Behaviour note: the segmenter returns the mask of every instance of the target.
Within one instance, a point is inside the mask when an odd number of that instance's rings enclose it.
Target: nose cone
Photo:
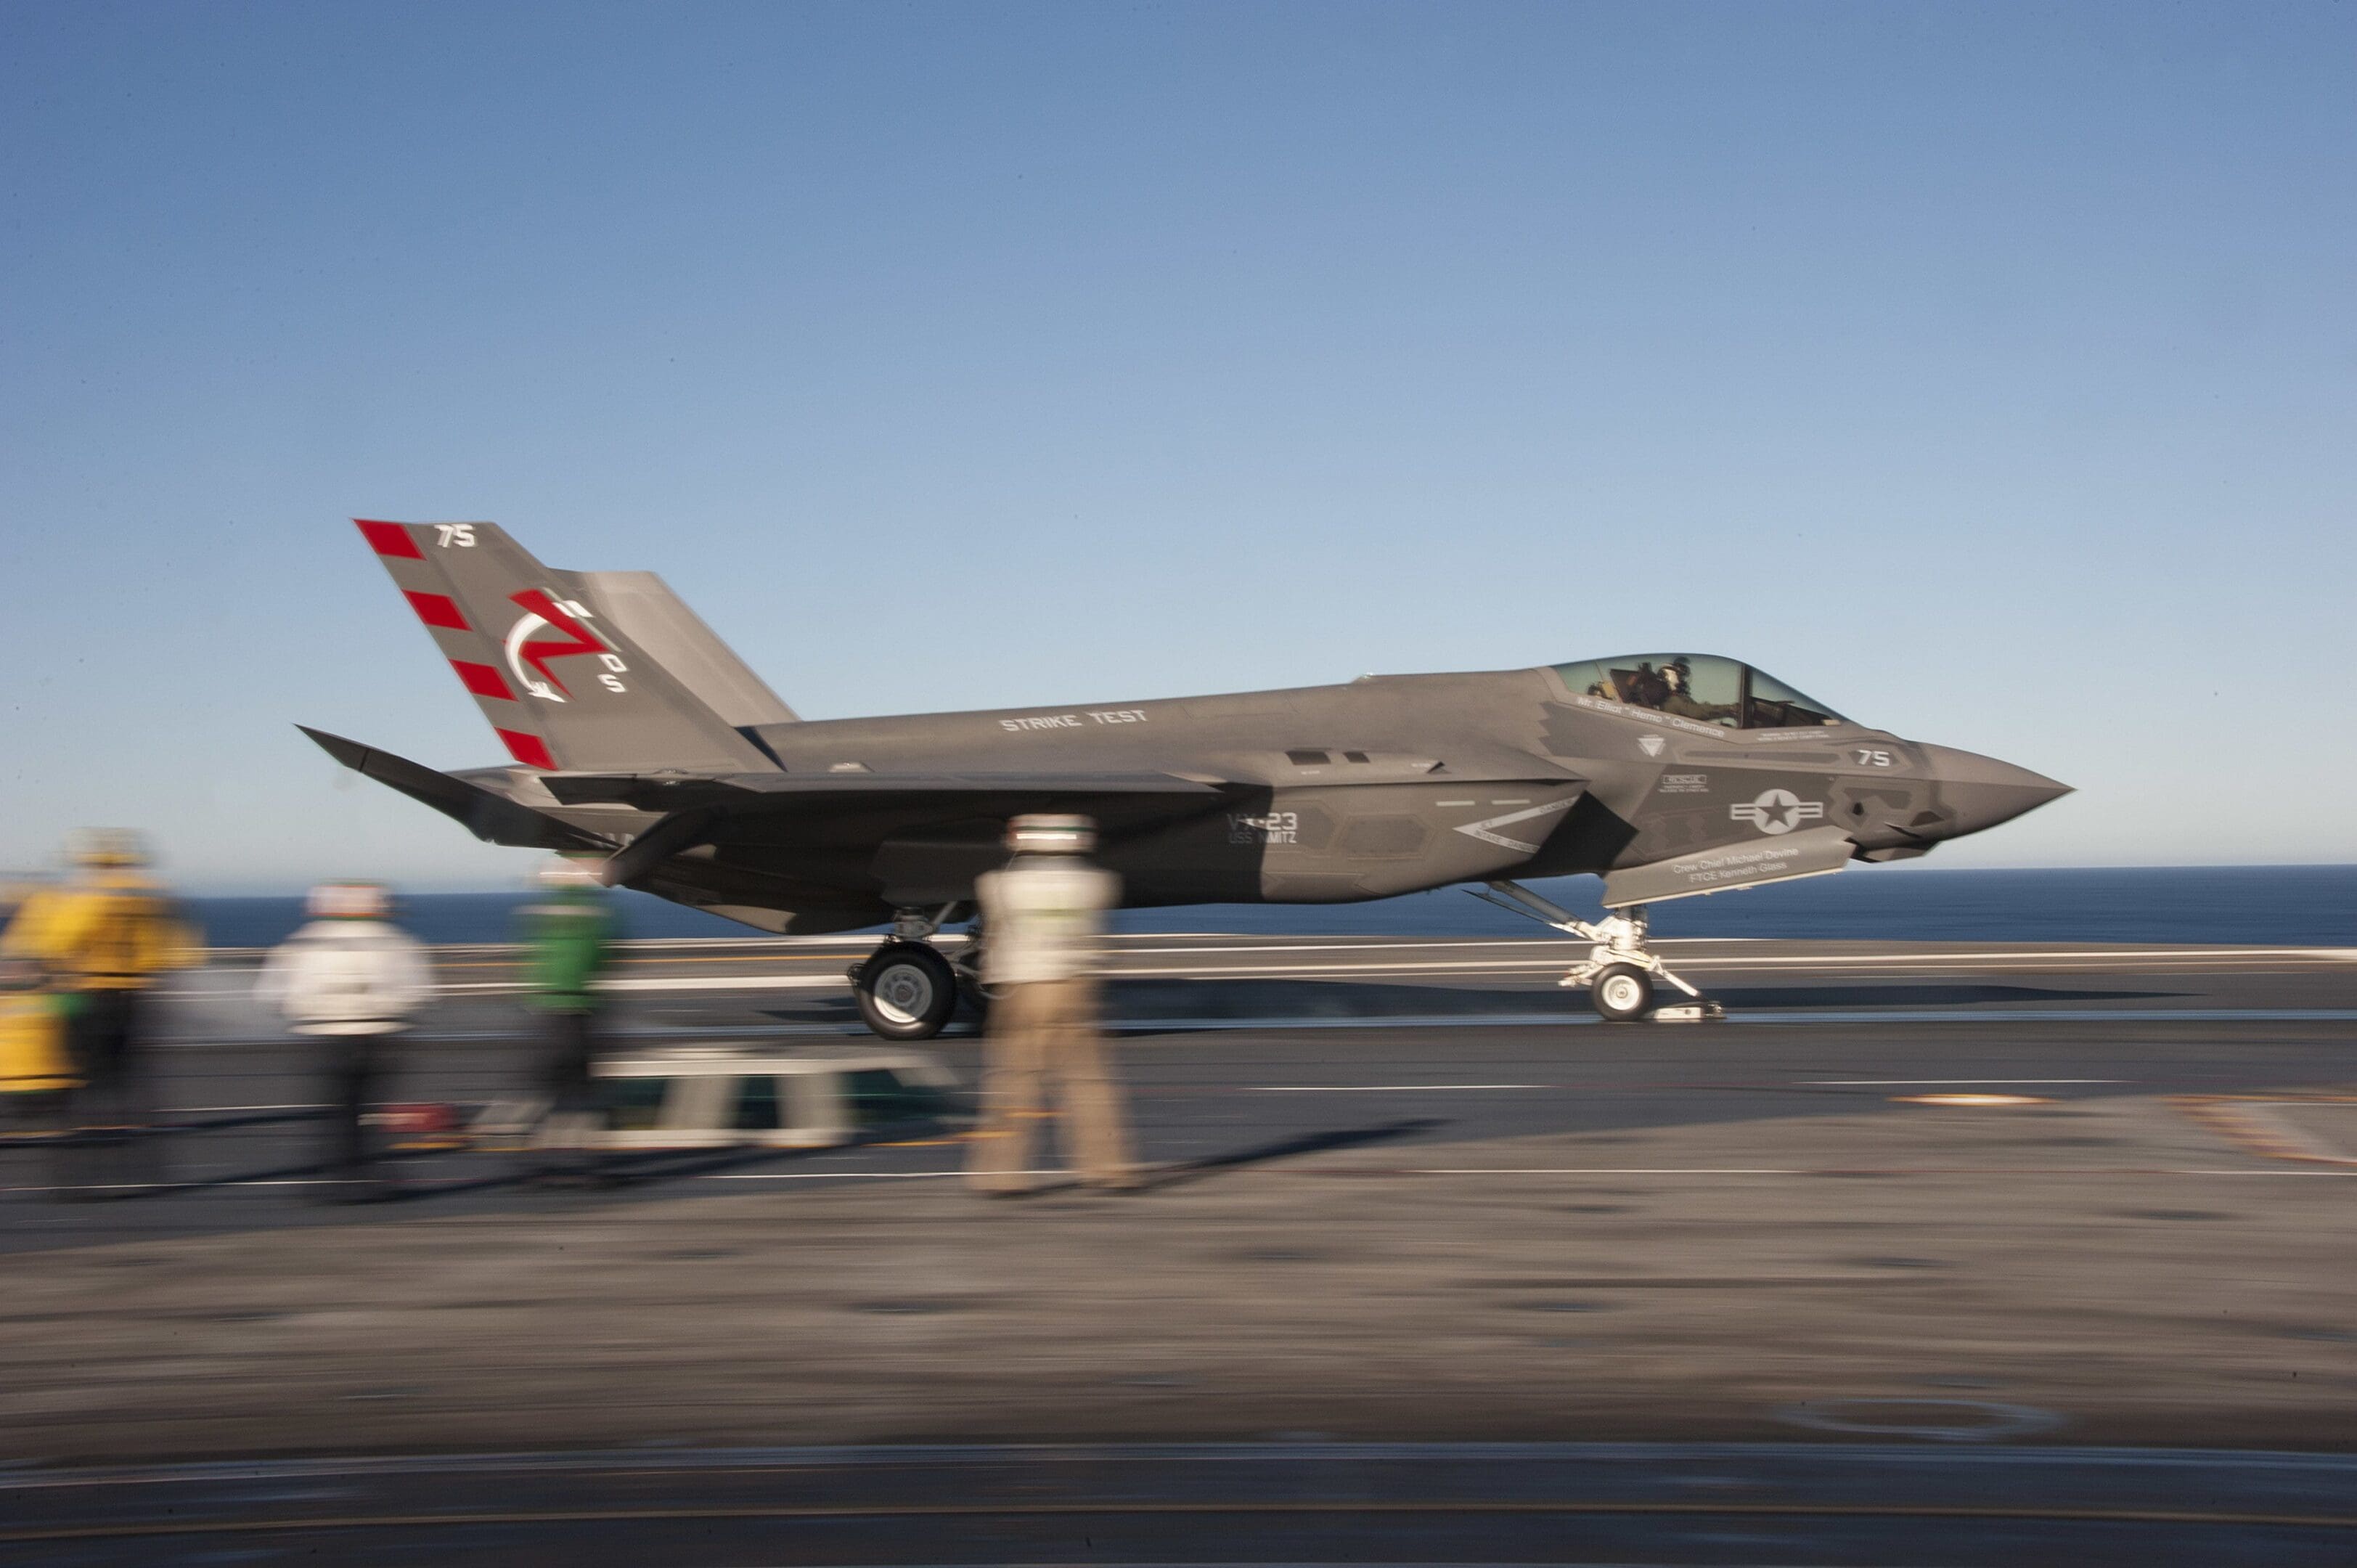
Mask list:
[[[1938,782],[1940,798],[1954,820],[1946,836],[1962,836],[2001,824],[2072,792],[2071,787],[1994,757],[1943,746],[1921,745],[1930,776]]]

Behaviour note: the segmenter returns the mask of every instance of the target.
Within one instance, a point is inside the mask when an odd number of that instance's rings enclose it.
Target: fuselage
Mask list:
[[[771,725],[744,732],[791,775],[1164,775],[1219,786],[1196,811],[1127,813],[1118,800],[1102,805],[1103,861],[1124,877],[1125,904],[1353,902],[1481,879],[1602,872],[1836,826],[1863,860],[1900,859],[2007,819],[2064,791],[2051,780],[1985,757],[1924,745],[1810,709],[1808,725],[1747,728],[1706,703],[1684,703],[1685,714],[1574,689],[1562,666],[1480,673],[1367,677],[1347,684],[1210,696]],[[863,911],[954,902],[971,897],[972,877],[997,862],[1001,816],[946,808],[910,821],[905,811],[812,824],[787,814],[740,821],[693,854],[777,885],[777,897]],[[627,838],[651,824],[648,814],[601,806],[551,812],[588,830]]]

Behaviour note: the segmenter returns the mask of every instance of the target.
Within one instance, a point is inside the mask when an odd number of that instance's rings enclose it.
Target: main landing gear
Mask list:
[[[1607,1021],[1621,1022],[1651,1017],[1660,1021],[1696,1021],[1724,1017],[1724,1008],[1669,970],[1646,946],[1647,916],[1641,904],[1609,912],[1603,920],[1590,924],[1512,881],[1491,881],[1488,893],[1473,890],[1476,897],[1595,943],[1585,961],[1576,964],[1557,984],[1564,987],[1587,986],[1596,1011]],[[1663,982],[1694,1000],[1691,1004],[1655,1008],[1656,982]]]
[[[931,940],[957,911],[957,905],[945,905],[936,911],[903,910],[896,915],[891,935],[873,954],[847,970],[862,1020],[880,1038],[920,1041],[938,1035],[954,1012],[962,992],[979,996],[974,967],[979,949],[978,934],[954,960],[933,946]]]

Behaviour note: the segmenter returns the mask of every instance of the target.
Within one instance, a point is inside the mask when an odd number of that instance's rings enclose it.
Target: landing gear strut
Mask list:
[[[897,913],[890,938],[866,959],[850,967],[848,973],[862,1019],[877,1036],[896,1040],[920,1040],[938,1035],[955,1009],[962,990],[960,966],[931,945],[931,940],[958,907],[947,904],[936,911],[903,910]]]
[[[1512,881],[1488,882],[1488,892],[1469,889],[1476,897],[1594,943],[1586,961],[1574,965],[1558,984],[1563,987],[1587,987],[1595,1009],[1606,1021],[1631,1021],[1649,1016],[1665,1019],[1717,1019],[1724,1016],[1724,1008],[1672,972],[1646,945],[1647,915],[1641,904],[1609,912],[1602,921],[1589,923]],[[1654,1010],[1656,982],[1664,983],[1694,999],[1693,1004]]]

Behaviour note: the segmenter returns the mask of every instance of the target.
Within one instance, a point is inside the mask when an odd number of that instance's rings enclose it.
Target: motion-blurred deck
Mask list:
[[[314,1206],[317,1094],[302,1046],[263,1035],[242,994],[253,954],[226,953],[186,985],[161,1061],[172,1186],[116,1202],[54,1202],[16,1150],[1,1197],[0,1458],[58,1463],[350,1454],[929,1443],[1779,1441],[2193,1445],[2342,1452],[2357,1436],[2357,1332],[2348,1321],[2346,1263],[2357,1233],[2357,960],[2345,949],[1689,942],[1677,957],[1730,1006],[1726,1025],[1604,1025],[1555,983],[1572,943],[1198,936],[1125,939],[1111,993],[1120,1068],[1152,1183],[1135,1197],[1055,1188],[1021,1204],[984,1203],[963,1189],[955,1130],[887,1129],[842,1148],[703,1150],[625,1169],[616,1186],[554,1191],[522,1185],[494,1154],[420,1153],[401,1200],[350,1209]],[[616,1045],[837,1049],[860,1031],[842,972],[865,942],[638,943],[617,975]],[[526,1076],[531,1056],[509,952],[489,947],[442,951],[443,1006],[404,1052],[395,1099],[479,1104]],[[980,1047],[969,1029],[925,1047],[970,1087]],[[2346,1532],[2340,1533],[2272,1560],[2329,1561]]]
[[[1867,1008],[1918,1018],[1925,1008],[1971,1008],[1971,1016],[2033,1009],[2070,1014],[2248,1011],[2274,1014],[2344,1010],[2357,1018],[2357,947],[2055,943],[1807,941],[1709,939],[1655,943],[1743,1022]],[[1555,984],[1588,946],[1570,940],[1158,933],[1114,938],[1109,1020],[1115,1027],[1161,1027],[1197,1017],[1222,1026],[1314,1026],[1354,1019],[1399,1025],[1425,1018],[1595,1024],[1581,997]],[[628,941],[609,985],[629,1029],[654,1033],[718,1022],[770,1029],[856,1026],[845,969],[875,948],[876,937]],[[511,1005],[521,987],[516,950],[499,943],[436,949],[444,1013],[434,1031],[443,1036]],[[187,986],[179,1027],[192,1039],[238,1039],[271,1026],[247,1005],[242,972],[259,964],[260,950],[218,950],[204,978]]]

